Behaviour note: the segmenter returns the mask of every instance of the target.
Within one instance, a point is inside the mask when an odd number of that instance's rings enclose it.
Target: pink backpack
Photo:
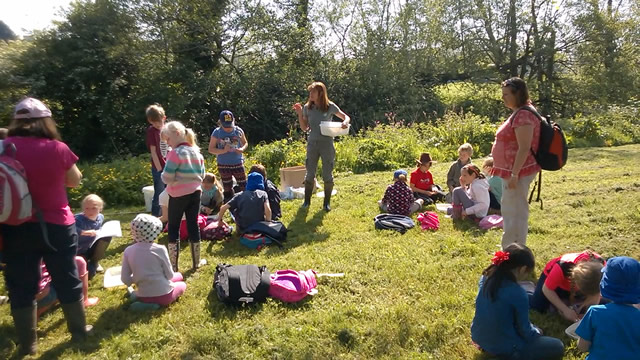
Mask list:
[[[417,216],[417,220],[420,222],[422,230],[438,230],[439,226],[439,219],[437,213],[429,211],[426,212],[422,213],[421,213]]]
[[[496,227],[498,228],[502,228],[503,226],[503,217],[499,215],[489,215],[482,218],[479,222],[479,227],[486,230]]]
[[[0,141],[0,223],[11,225],[19,225],[31,219],[33,215],[33,207],[32,198],[28,188],[26,173],[21,163],[15,159],[16,147],[12,144],[7,144],[3,141]]]
[[[314,270],[300,271],[288,270],[279,270],[270,275],[271,283],[269,290],[269,295],[282,301],[287,302],[297,302],[309,295],[314,295],[318,292],[316,288],[317,284],[315,273]]]

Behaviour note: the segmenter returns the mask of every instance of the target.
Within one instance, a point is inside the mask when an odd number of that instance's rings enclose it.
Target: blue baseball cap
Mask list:
[[[224,110],[220,113],[219,118],[220,122],[222,126],[227,128],[232,126],[234,121],[235,121],[235,118],[232,112],[228,110]]]
[[[394,179],[398,179],[400,175],[405,175],[405,177],[407,176],[407,172],[405,170],[401,169],[394,171]]]
[[[640,261],[629,257],[615,257],[608,260],[605,267],[602,269],[603,275],[600,284],[601,296],[617,303],[634,304],[640,303]]]

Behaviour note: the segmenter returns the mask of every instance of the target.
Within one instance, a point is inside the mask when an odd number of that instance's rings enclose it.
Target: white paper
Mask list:
[[[98,240],[102,238],[109,237],[122,237],[122,233],[120,221],[116,220],[112,220],[105,223],[103,225],[100,229],[96,231],[96,236],[92,242],[91,246]]]

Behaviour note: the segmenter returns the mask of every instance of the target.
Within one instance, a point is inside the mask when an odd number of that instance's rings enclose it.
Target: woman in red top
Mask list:
[[[529,211],[527,197],[530,184],[540,169],[532,153],[537,151],[540,132],[540,121],[534,113],[522,108],[526,107],[535,111],[531,104],[526,84],[522,79],[515,77],[502,82],[502,96],[505,106],[513,111],[512,115],[498,128],[492,150],[494,162],[492,175],[501,177],[503,181],[502,207],[503,225],[502,249],[514,242],[525,245],[528,231],[528,221]]]
[[[34,215],[30,221],[16,226],[2,224],[0,229],[4,242],[4,259],[7,265],[4,274],[11,304],[11,311],[20,344],[19,355],[35,354],[37,337],[36,331],[37,323],[35,296],[38,292],[41,273],[40,265],[43,260],[50,273],[53,286],[56,290],[73,341],[83,340],[92,327],[86,325],[83,297],[83,285],[79,278],[75,260],[77,245],[77,236],[74,216],[69,206],[65,187],[75,187],[79,185],[82,175],[76,165],[78,157],[61,141],[49,109],[40,101],[32,98],[27,98],[16,105],[14,118],[9,127],[9,136],[5,141],[5,146],[14,145],[16,149],[15,156],[25,169],[30,193],[42,216],[43,224]],[[43,236],[45,227],[47,236]]]

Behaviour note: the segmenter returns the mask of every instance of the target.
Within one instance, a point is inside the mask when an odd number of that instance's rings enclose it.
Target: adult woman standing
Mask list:
[[[307,155],[305,164],[306,168],[305,182],[305,197],[302,207],[309,207],[314,185],[318,162],[321,157],[322,161],[322,174],[325,194],[323,208],[326,211],[330,211],[330,201],[334,183],[332,173],[335,160],[335,149],[333,141],[333,137],[322,135],[320,131],[320,123],[323,121],[331,121],[334,115],[343,120],[342,123],[342,128],[348,128],[350,121],[350,117],[346,114],[334,103],[330,101],[327,95],[326,86],[321,82],[314,82],[306,88],[310,94],[307,103],[303,106],[299,103],[294,104],[293,108],[297,113],[300,126],[303,131],[309,131],[309,135],[307,141]]]
[[[37,324],[35,297],[40,279],[40,265],[43,260],[51,276],[53,286],[56,290],[73,341],[83,340],[92,327],[86,325],[81,282],[75,262],[77,239],[74,216],[68,204],[66,188],[79,186],[82,175],[76,165],[78,158],[61,140],[50,110],[38,99],[26,98],[16,105],[14,118],[9,127],[9,136],[5,142],[5,149],[12,145],[16,148],[15,157],[25,168],[30,194],[40,213],[29,221],[16,226],[2,225],[0,229],[4,242],[4,259],[7,265],[4,273],[11,303],[11,311],[20,343],[19,354],[35,354],[37,338],[36,330]]]
[[[501,177],[503,181],[503,192],[501,201],[503,221],[502,249],[513,243],[525,244],[528,231],[528,223],[529,209],[527,199],[529,187],[535,176],[541,169],[534,158],[533,153],[537,152],[540,133],[540,119],[531,111],[535,111],[531,104],[526,84],[522,79],[515,77],[502,82],[502,96],[505,106],[513,111],[509,118],[498,128],[492,150],[494,161],[493,175]]]

